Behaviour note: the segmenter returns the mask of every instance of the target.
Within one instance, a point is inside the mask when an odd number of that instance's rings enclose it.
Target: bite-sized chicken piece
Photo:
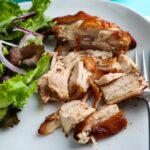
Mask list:
[[[9,61],[16,66],[26,65],[24,66],[31,68],[35,68],[37,63],[41,57],[45,50],[44,51],[44,46],[42,45],[37,45],[34,43],[29,44],[31,45],[24,46],[20,48],[19,47],[10,49],[9,54]]]
[[[70,74],[75,64],[76,63],[72,63],[72,65],[70,67],[66,68],[63,63],[59,62],[57,62],[55,66],[48,72],[48,84],[50,91],[53,91],[51,92],[56,93],[59,99],[64,101],[68,101],[70,100],[68,88],[68,82]]]
[[[95,80],[95,83],[99,86],[101,86],[109,83],[125,75],[124,73],[109,73],[103,76],[98,80]]]
[[[58,100],[58,96],[57,95],[52,93],[49,88],[48,85],[48,73],[45,74],[39,79],[38,84],[38,92],[42,101],[45,103],[46,103],[50,100],[54,100],[56,101]],[[51,70],[55,64],[58,60],[58,53],[56,52],[51,52],[50,54],[52,55],[52,59],[50,67]]]
[[[59,115],[59,111],[54,113],[53,113],[45,118],[45,121],[41,124],[39,129],[38,132],[38,133],[42,135],[46,135],[51,133],[55,131],[55,129],[56,129],[61,126],[60,118]]]
[[[111,57],[113,58],[103,59],[99,58],[101,59],[97,59],[97,67],[100,71],[101,70],[105,72],[109,72],[107,73],[112,72],[121,72],[121,70],[122,72],[121,67],[118,61],[117,62],[117,57]]]
[[[72,100],[79,99],[83,98],[83,97],[86,93],[90,85],[88,79],[89,81],[89,77],[91,74],[91,72],[90,72],[86,69],[85,68],[83,65],[83,63],[84,62],[81,61],[77,62],[70,76],[68,85],[70,98]]]
[[[121,54],[116,57],[111,57],[103,59],[101,58],[97,58],[97,67],[102,70],[108,72],[115,72],[119,73],[117,72],[128,73],[139,73],[139,70],[137,66],[133,61],[132,59],[127,56],[123,54]]]
[[[122,101],[130,98],[133,97],[139,96],[147,86],[147,85],[146,81],[142,77],[137,74],[127,74],[112,82],[106,85],[102,86],[101,87],[106,104],[113,104],[118,103]]]
[[[46,103],[47,102],[50,100],[68,101],[70,100],[69,92],[68,87],[68,83],[70,75],[72,71],[72,70],[76,64],[80,59],[79,57],[76,57],[76,55],[72,53],[71,53],[65,57],[60,56],[56,58],[55,58],[54,62],[52,59],[53,64],[50,70],[40,79],[38,83],[38,87],[40,95],[42,101]]]
[[[96,68],[96,58],[92,57],[84,56],[83,55],[82,60],[86,69],[91,72],[94,72]]]
[[[133,61],[132,59],[125,55],[121,54],[118,56],[118,61],[120,65],[122,71],[128,73],[139,73],[139,70],[137,66]]]
[[[77,124],[75,128],[74,137],[78,143],[82,144],[86,144],[86,143],[91,141],[91,137],[94,137],[95,139],[99,139],[103,138],[116,134],[126,127],[127,125],[127,121],[125,117],[124,116],[123,112],[120,111],[118,106],[115,104],[113,105],[107,105],[103,107],[98,111],[95,112],[78,124]]]
[[[52,69],[55,64],[58,60],[58,52],[51,52],[52,57],[51,66],[50,64],[50,69]]]
[[[93,78],[91,77],[89,81],[90,81],[90,83],[94,97],[94,99],[93,108],[97,109],[100,104],[102,97],[102,93],[100,89],[97,85],[96,83],[95,85]]]
[[[52,96],[48,86],[48,79],[47,74],[43,75],[42,77],[38,82],[38,92],[42,101],[42,102],[46,103],[53,98],[52,97]],[[57,100],[56,96],[55,95],[55,100]]]
[[[127,32],[122,30],[118,26],[113,23],[108,22],[98,17],[94,16],[92,16],[84,12],[81,11],[74,15],[72,15],[54,18],[53,21],[57,24],[50,30],[50,34],[52,34],[53,33],[56,37],[57,41],[57,45],[56,49],[60,51],[63,50],[71,51],[75,49],[76,50],[84,50],[91,49],[105,51],[111,51],[116,54],[121,53],[125,53],[128,49],[136,47],[136,43],[132,36]]]
[[[75,100],[77,101],[73,101],[63,104],[60,109],[59,113],[61,121],[61,124],[63,128],[65,133],[66,133],[67,136],[71,130],[72,129],[74,128],[76,124],[77,124],[83,120],[88,116],[94,112],[95,110],[95,109],[88,106],[87,103],[83,102],[79,101],[81,100]]]

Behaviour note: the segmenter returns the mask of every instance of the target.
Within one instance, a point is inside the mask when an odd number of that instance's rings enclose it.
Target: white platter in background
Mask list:
[[[68,138],[66,138],[63,133],[59,128],[57,131],[50,135],[42,137],[37,134],[37,130],[41,122],[44,120],[45,116],[55,111],[58,107],[54,104],[50,104],[46,105],[41,108],[37,95],[33,95],[28,101],[28,104],[24,108],[19,114],[20,122],[16,127],[5,130],[0,129],[0,150],[91,150],[93,149],[92,145],[77,145],[71,134]],[[131,33],[138,43],[137,48],[139,50],[142,48],[146,50],[146,51],[150,51],[150,26],[149,22],[135,12],[125,7],[108,1],[92,0],[53,0],[51,5],[46,14],[51,17],[66,15],[76,13],[81,10],[85,11],[93,15],[96,15],[109,21],[114,22],[123,28]],[[141,100],[136,100],[134,101],[129,101],[124,103],[121,107],[125,113],[128,120],[128,124],[127,128],[118,134],[109,138],[102,140],[98,141],[98,146],[100,150],[149,150],[149,136],[148,113],[147,106],[145,102]],[[26,8],[30,6],[30,2],[21,3],[22,8]],[[132,58],[133,54],[133,50],[128,53]],[[52,49],[50,42],[47,46]]]

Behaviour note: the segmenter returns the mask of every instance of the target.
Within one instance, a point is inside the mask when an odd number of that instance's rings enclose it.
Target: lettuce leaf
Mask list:
[[[0,76],[1,78],[3,74],[5,69],[4,65],[0,62]]]
[[[26,10],[21,9],[19,5],[10,1],[8,1],[0,0],[0,39],[8,41],[15,41],[24,35],[23,34],[23,33],[19,31],[15,31],[15,33],[13,30],[16,24],[24,28],[34,31],[41,30],[41,29],[50,27],[52,23],[51,24],[51,20],[46,18],[44,15],[45,10],[47,9],[50,3],[50,0],[32,0],[32,5],[30,9]],[[22,21],[23,20],[16,20],[14,23],[14,19],[15,19],[19,16],[24,15],[22,14],[27,14],[34,11],[36,14],[30,18],[26,20]]]
[[[16,108],[12,108],[11,105],[7,110],[5,115],[3,119],[1,120],[0,125],[1,128],[13,127],[15,125],[19,123],[19,118],[18,120],[17,114],[20,110]]]
[[[5,109],[0,109],[0,121],[6,116],[7,112],[7,108],[3,108]]]
[[[16,18],[16,16],[21,15],[23,13],[20,8],[18,4],[10,2],[4,1],[2,1],[0,0],[0,15],[1,13],[0,18],[0,28],[4,26],[5,24],[9,24],[12,20]]]
[[[22,109],[25,104],[26,104],[27,100],[37,89],[37,78],[38,78],[48,70],[49,66],[50,59],[51,57],[49,53],[47,53],[43,55],[39,61],[36,68],[32,70],[30,70],[24,75],[20,75],[18,74],[10,79],[5,81],[1,84],[0,85],[0,120],[1,120],[5,117],[7,113],[5,112],[10,106],[13,108]]]

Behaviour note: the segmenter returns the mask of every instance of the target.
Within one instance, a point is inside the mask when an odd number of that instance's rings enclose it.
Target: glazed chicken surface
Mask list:
[[[74,15],[69,15],[61,17],[54,18],[53,20],[56,24],[55,26],[50,29],[49,34],[53,34],[56,36],[57,42],[56,51],[62,52],[66,54],[68,51],[72,51],[73,49],[77,51],[82,49],[83,50],[94,49],[92,50],[110,51],[117,54],[124,53],[130,49],[135,47],[136,43],[134,39],[130,34],[129,32],[123,31],[120,27],[113,23],[106,21],[101,18],[94,16],[88,14],[82,11],[81,11]]]

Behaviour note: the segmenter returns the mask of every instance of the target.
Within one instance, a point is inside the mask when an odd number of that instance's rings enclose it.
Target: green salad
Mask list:
[[[22,9],[19,5],[11,0],[0,0],[0,61],[0,127],[4,128],[13,126],[19,122],[19,120],[17,116],[17,112],[19,112],[27,102],[27,100],[31,95],[37,91],[37,82],[38,78],[44,74],[48,70],[50,63],[51,57],[49,53],[46,53],[43,44],[43,40],[44,36],[42,35],[42,31],[48,29],[53,25],[52,21],[44,16],[44,13],[50,4],[50,0],[32,0],[32,6],[27,10]]]

